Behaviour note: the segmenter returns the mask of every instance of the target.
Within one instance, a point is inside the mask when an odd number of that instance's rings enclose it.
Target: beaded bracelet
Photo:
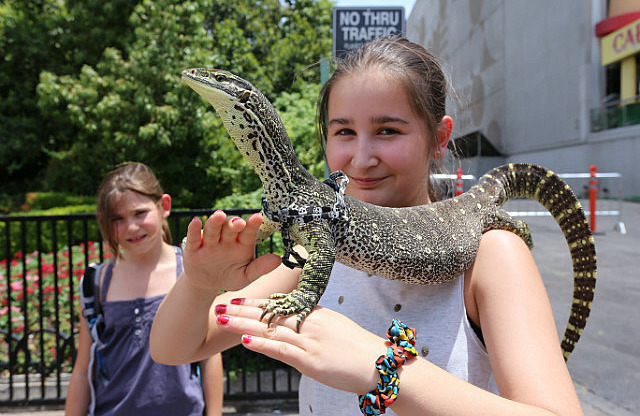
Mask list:
[[[359,396],[360,409],[365,416],[376,416],[385,413],[387,408],[396,400],[399,389],[399,381],[397,370],[404,364],[405,360],[417,356],[417,351],[415,350],[416,334],[415,329],[407,326],[399,320],[394,319],[387,333],[387,337],[392,344],[388,347],[386,355],[382,355],[377,359],[375,364],[376,368],[380,374],[380,380],[377,384],[376,389],[364,395]]]

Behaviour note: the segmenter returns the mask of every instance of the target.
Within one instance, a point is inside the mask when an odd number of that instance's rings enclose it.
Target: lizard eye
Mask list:
[[[227,79],[226,75],[218,74],[215,76],[216,81],[221,82],[225,82]]]

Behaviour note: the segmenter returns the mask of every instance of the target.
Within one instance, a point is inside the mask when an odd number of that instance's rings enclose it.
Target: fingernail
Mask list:
[[[245,344],[250,344],[252,341],[252,336],[250,335],[243,335],[242,338],[242,343]]]
[[[227,309],[227,305],[221,304],[215,306],[215,311],[216,315],[220,315],[226,313]]]
[[[234,305],[241,305],[243,302],[243,298],[235,298],[231,300],[230,303]]]
[[[233,223],[241,218],[238,217],[234,217],[231,221],[231,223]]]
[[[217,322],[221,325],[226,325],[229,323],[230,319],[230,317],[226,315],[220,315],[218,316],[217,317]]]

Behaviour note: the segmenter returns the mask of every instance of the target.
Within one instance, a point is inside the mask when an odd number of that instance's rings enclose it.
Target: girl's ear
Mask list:
[[[169,217],[171,209],[171,196],[168,194],[164,194],[161,196],[160,203],[160,207],[162,208],[163,212],[163,217],[165,218]]]
[[[452,132],[453,122],[451,117],[447,115],[444,115],[439,124],[437,135],[438,135],[438,149],[434,151],[435,158],[439,158],[443,157],[447,148],[448,143]]]

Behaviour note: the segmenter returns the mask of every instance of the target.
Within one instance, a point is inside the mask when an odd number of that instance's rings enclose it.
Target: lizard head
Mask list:
[[[257,91],[250,83],[239,77],[238,77],[227,71],[215,69],[194,68],[182,71],[182,81],[189,86],[209,102],[217,109],[226,100],[236,101],[243,103],[248,101],[253,91]]]
[[[260,177],[267,195],[286,188],[297,175],[310,175],[304,169],[295,155],[292,145],[282,122],[273,106],[263,94],[247,81],[227,71],[215,69],[194,68],[182,71],[182,80],[212,105],[220,116],[225,127],[236,146]]]

